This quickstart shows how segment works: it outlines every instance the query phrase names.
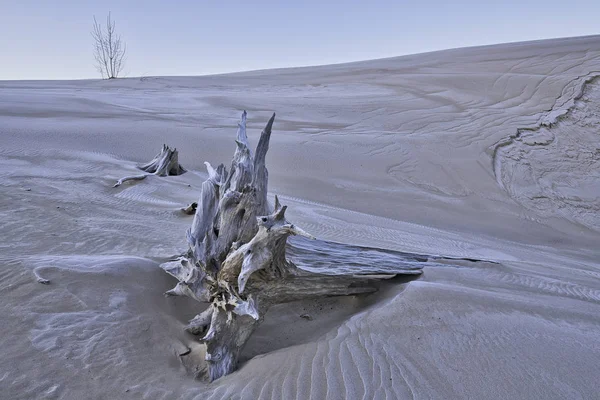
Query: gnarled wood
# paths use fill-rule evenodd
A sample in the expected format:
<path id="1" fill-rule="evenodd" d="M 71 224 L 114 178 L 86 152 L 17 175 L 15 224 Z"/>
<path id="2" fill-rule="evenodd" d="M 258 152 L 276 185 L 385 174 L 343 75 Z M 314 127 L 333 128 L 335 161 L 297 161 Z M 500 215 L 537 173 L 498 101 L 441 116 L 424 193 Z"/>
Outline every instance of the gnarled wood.
<path id="1" fill-rule="evenodd" d="M 210 325 L 212 317 L 214 310 L 212 304 L 205 310 L 197 315 L 191 320 L 189 322 L 185 329 L 188 332 L 195 335 L 199 335 L 205 333 Z"/>
<path id="2" fill-rule="evenodd" d="M 271 305 L 309 298 L 369 293 L 376 290 L 374 280 L 392 277 L 396 274 L 419 275 L 422 269 L 422 259 L 398 253 L 335 244 L 318 240 L 285 218 L 286 206 L 282 206 L 276 195 L 273 207 L 267 201 L 268 175 L 266 161 L 275 115 L 271 117 L 261 134 L 254 157 L 250 149 L 246 132 L 246 111 L 238 126 L 235 151 L 229 172 L 222 164 L 215 168 L 207 163 L 208 179 L 204 182 L 191 227 L 187 232 L 189 248 L 185 255 L 160 266 L 179 281 L 166 295 L 184 295 L 210 304 L 208 308 L 191 320 L 186 330 L 191 333 L 204 335 L 201 340 L 205 344 L 209 379 L 213 380 L 235 371 L 241 350 Z M 301 239 L 288 244 L 288 236 L 297 236 Z M 289 249 L 294 262 L 285 255 Z M 296 262 L 305 269 L 298 268 Z"/>
<path id="3" fill-rule="evenodd" d="M 178 163 L 178 151 L 174 148 L 172 149 L 164 143 L 161 151 L 157 154 L 153 160 L 146 164 L 139 166 L 140 169 L 144 171 L 159 176 L 180 175 L 187 171 Z"/>
<path id="4" fill-rule="evenodd" d="M 132 180 L 142 180 L 151 175 L 163 176 L 176 175 L 181 175 L 187 171 L 178 163 L 178 152 L 176 149 L 172 149 L 165 144 L 164 143 L 161 151 L 150 162 L 140 166 L 138 168 L 146 172 L 146 174 L 144 174 L 129 176 L 119 179 L 113 187 L 119 186 L 125 182 Z"/>

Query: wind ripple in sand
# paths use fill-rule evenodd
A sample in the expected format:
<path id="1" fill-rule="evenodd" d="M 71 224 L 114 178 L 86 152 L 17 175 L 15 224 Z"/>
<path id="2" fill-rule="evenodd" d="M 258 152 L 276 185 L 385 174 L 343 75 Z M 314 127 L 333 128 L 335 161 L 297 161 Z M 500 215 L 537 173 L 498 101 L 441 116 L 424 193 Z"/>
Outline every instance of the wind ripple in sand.
<path id="1" fill-rule="evenodd" d="M 464 270 L 457 279 L 465 279 L 465 285 L 457 284 L 456 271 L 433 270 L 437 282 L 415 281 L 404 290 L 353 316 L 317 340 L 279 350 L 250 360 L 240 371 L 215 383 L 210 392 L 196 398 L 217 400 L 222 398 L 263 399 L 274 398 L 355 399 L 466 398 L 469 394 L 476 398 L 488 398 L 490 392 L 496 398 L 533 398 L 564 398 L 583 399 L 590 394 L 588 385 L 580 385 L 585 378 L 572 377 L 572 373 L 582 373 L 594 359 L 594 352 L 598 350 L 592 321 L 583 323 L 579 315 L 572 314 L 570 307 L 560 307 L 553 311 L 554 319 L 541 318 L 538 314 L 549 308 L 549 296 L 532 290 L 525 295 L 518 288 L 522 283 L 517 279 L 498 283 L 506 292 L 497 291 L 498 274 L 475 273 L 478 269 Z M 580 314 L 589 317 L 596 309 L 584 300 L 580 305 Z M 533 315 L 520 311 L 525 303 L 533 309 Z M 519 365 L 530 361 L 535 367 L 524 370 Z M 526 385 L 533 379 L 543 381 L 545 385 Z M 581 364 L 575 365 L 572 353 L 578 354 Z M 505 378 L 498 380 L 484 378 L 500 374 Z M 549 294 L 556 296 L 559 292 L 551 289 Z M 552 346 L 553 351 L 543 351 L 546 346 Z M 423 307 L 414 307 L 418 302 L 424 302 Z M 572 325 L 577 326 L 576 334 Z"/>
<path id="2" fill-rule="evenodd" d="M 86 393 L 106 390 L 105 378 L 109 380 L 112 387 L 135 398 L 169 398 L 159 396 L 160 387 L 153 387 L 156 378 L 144 371 L 131 366 L 148 365 L 160 366 L 162 379 L 169 379 L 173 383 L 167 392 L 172 395 L 179 379 L 185 379 L 185 370 L 178 355 L 189 346 L 200 347 L 182 332 L 182 322 L 195 312 L 185 300 L 165 300 L 160 294 L 173 284 L 160 270 L 156 262 L 137 257 L 72 255 L 68 256 L 43 256 L 0 259 L 0 265 L 10 266 L 0 274 L 2 282 L 13 282 L 0 288 L 5 293 L 10 290 L 10 296 L 19 298 L 19 302 L 11 305 L 12 315 L 0 329 L 0 344 L 10 350 L 5 354 L 7 363 L 22 362 L 43 363 L 45 368 L 25 370 L 12 369 L 3 374 L 4 365 L 0 366 L 1 397 L 14 399 L 45 398 L 85 398 Z M 35 269 L 51 279 L 51 285 L 39 285 L 22 273 L 24 269 Z M 19 343 L 11 343 L 9 338 L 19 332 Z M 108 398 L 121 398 L 113 394 Z"/>
<path id="3" fill-rule="evenodd" d="M 596 77 L 584 84 L 581 95 L 576 98 L 572 107 L 554 123 L 545 123 L 535 129 L 521 129 L 514 137 L 498 145 L 496 155 L 496 175 L 500 182 L 512 197 L 522 205 L 546 217 L 559 216 L 592 229 L 600 231 L 600 79 Z"/>
<path id="4" fill-rule="evenodd" d="M 536 293 L 541 293 L 580 300 L 600 303 L 600 290 L 583 285 L 552 278 L 539 276 L 510 273 L 503 273 L 498 271 L 490 272 L 488 270 L 487 274 L 491 279 L 494 274 L 494 280 L 500 284 L 510 284 L 512 287 L 517 286 L 521 286 L 526 290 Z"/>
<path id="5" fill-rule="evenodd" d="M 0 150 L 0 164 L 2 172 L 6 172 L 0 182 L 2 197 L 0 212 L 4 231 L 10 233 L 6 240 L 0 242 L 0 252 L 6 254 L 69 254 L 73 252 L 84 254 L 131 254 L 132 246 L 140 251 L 139 255 L 162 257 L 176 253 L 181 243 L 175 235 L 165 238 L 164 231 L 185 232 L 186 221 L 177 210 L 196 195 L 194 189 L 188 184 L 176 179 L 148 179 L 140 185 L 124 185 L 119 190 L 111 187 L 118 176 L 124 174 L 122 163 L 134 170 L 134 163 L 119 161 L 110 155 L 86 152 L 54 150 L 42 151 L 16 150 L 10 151 Z M 160 224 L 148 223 L 160 219 Z M 181 193 L 179 198 L 174 192 Z"/>

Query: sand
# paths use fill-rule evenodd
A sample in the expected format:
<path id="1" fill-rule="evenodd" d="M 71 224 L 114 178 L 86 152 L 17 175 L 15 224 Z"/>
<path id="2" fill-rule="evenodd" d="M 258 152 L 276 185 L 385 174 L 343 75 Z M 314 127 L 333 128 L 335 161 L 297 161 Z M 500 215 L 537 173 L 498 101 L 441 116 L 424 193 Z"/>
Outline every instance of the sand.
<path id="1" fill-rule="evenodd" d="M 600 357 L 600 112 L 600 35 L 462 49 L 340 65 L 250 72 L 220 76 L 135 78 L 110 81 L 0 81 L 0 360 L 0 399 L 97 399 L 270 399 L 394 399 L 401 398 L 596 399 Z M 269 154 L 270 189 L 289 205 L 288 218 L 321 239 L 428 254 L 488 260 L 482 263 L 463 261 L 428 268 L 419 280 L 389 282 L 375 295 L 282 305 L 272 309 L 244 352 L 238 372 L 212 383 L 194 380 L 188 349 L 201 353 L 201 345 L 181 328 L 199 310 L 195 302 L 161 295 L 175 283 L 157 264 L 186 249 L 185 232 L 192 220 L 177 210 L 197 198 L 205 175 L 202 163 L 230 161 L 237 120 L 242 109 L 249 110 L 249 140 L 254 144 L 269 114 L 278 112 Z M 151 160 L 163 143 L 179 148 L 181 164 L 190 171 L 178 177 L 154 177 L 112 189 L 116 179 L 136 172 L 135 163 Z M 36 276 L 51 281 L 46 285 L 37 282 Z"/>

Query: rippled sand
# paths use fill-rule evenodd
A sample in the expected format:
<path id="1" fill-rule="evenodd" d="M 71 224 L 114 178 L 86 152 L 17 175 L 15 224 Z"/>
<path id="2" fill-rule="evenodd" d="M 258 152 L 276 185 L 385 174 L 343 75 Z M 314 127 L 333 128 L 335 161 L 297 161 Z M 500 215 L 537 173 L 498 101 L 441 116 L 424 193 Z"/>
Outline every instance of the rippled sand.
<path id="1" fill-rule="evenodd" d="M 163 77 L 110 81 L 0 82 L 0 317 L 0 397 L 5 398 L 292 399 L 500 398 L 587 399 L 598 397 L 597 378 L 600 359 L 600 135 L 599 114 L 600 36 L 454 50 L 342 65 L 266 71 L 207 77 Z M 322 239 L 449 257 L 483 259 L 489 262 L 458 261 L 428 268 L 419 280 L 387 282 L 376 295 L 288 304 L 274 307 L 245 349 L 240 370 L 211 384 L 193 379 L 193 366 L 203 347 L 181 329 L 198 310 L 191 300 L 161 296 L 174 282 L 156 266 L 185 248 L 185 231 L 192 220 L 177 210 L 197 198 L 204 175 L 202 161 L 228 162 L 234 149 L 235 125 L 242 109 L 248 109 L 250 141 L 254 143 L 270 112 L 278 112 L 269 155 L 270 187 L 289 206 L 288 218 Z M 191 171 L 179 177 L 153 177 L 112 189 L 115 179 L 136 172 L 135 163 L 151 159 L 164 142 L 179 149 L 181 163 Z M 37 276 L 50 281 L 47 286 L 36 282 Z"/>

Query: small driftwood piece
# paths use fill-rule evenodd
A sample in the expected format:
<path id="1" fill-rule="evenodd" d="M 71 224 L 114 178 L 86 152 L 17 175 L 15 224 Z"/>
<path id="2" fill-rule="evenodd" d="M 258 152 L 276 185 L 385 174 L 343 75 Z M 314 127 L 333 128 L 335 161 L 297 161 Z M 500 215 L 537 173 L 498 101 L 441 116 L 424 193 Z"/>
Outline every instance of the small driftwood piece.
<path id="1" fill-rule="evenodd" d="M 179 164 L 178 157 L 178 151 L 174 148 L 172 149 L 165 144 L 163 146 L 159 154 L 156 155 L 154 159 L 147 163 L 138 167 L 140 169 L 146 172 L 145 174 L 127 176 L 119 179 L 113 187 L 117 187 L 125 182 L 133 180 L 144 180 L 148 175 L 165 176 L 180 175 L 187 171 Z"/>
<path id="2" fill-rule="evenodd" d="M 191 228 L 187 231 L 188 251 L 177 259 L 160 266 L 180 282 L 165 295 L 184 295 L 210 305 L 188 323 L 186 330 L 193 334 L 202 335 L 201 341 L 205 344 L 208 377 L 211 381 L 230 373 L 236 369 L 241 350 L 270 307 L 275 304 L 318 297 L 362 294 L 376 291 L 375 280 L 389 278 L 397 274 L 419 275 L 422 271 L 419 260 L 405 259 L 391 252 L 334 244 L 318 240 L 285 218 L 286 206 L 282 206 L 276 195 L 274 205 L 267 202 L 268 173 L 265 163 L 275 114 L 271 118 L 262 132 L 254 156 L 250 149 L 246 132 L 246 111 L 238 126 L 235 151 L 229 171 L 221 164 L 215 169 L 207 162 L 208 178 L 203 184 Z M 294 262 L 286 257 L 286 249 L 290 250 L 296 262 L 305 269 L 298 268 Z M 303 237 L 304 241 L 288 243 L 289 236 Z M 368 262 L 367 269 L 361 269 L 355 262 Z"/>
<path id="3" fill-rule="evenodd" d="M 37 268 L 33 270 L 33 273 L 35 277 L 37 282 L 41 284 L 48 285 L 50 284 L 50 280 L 47 279 L 42 277 L 38 272 L 38 268 Z"/>
<path id="4" fill-rule="evenodd" d="M 181 209 L 182 212 L 187 215 L 195 215 L 197 206 L 197 204 L 198 203 L 195 202 L 191 203 L 187 206 Z"/>

